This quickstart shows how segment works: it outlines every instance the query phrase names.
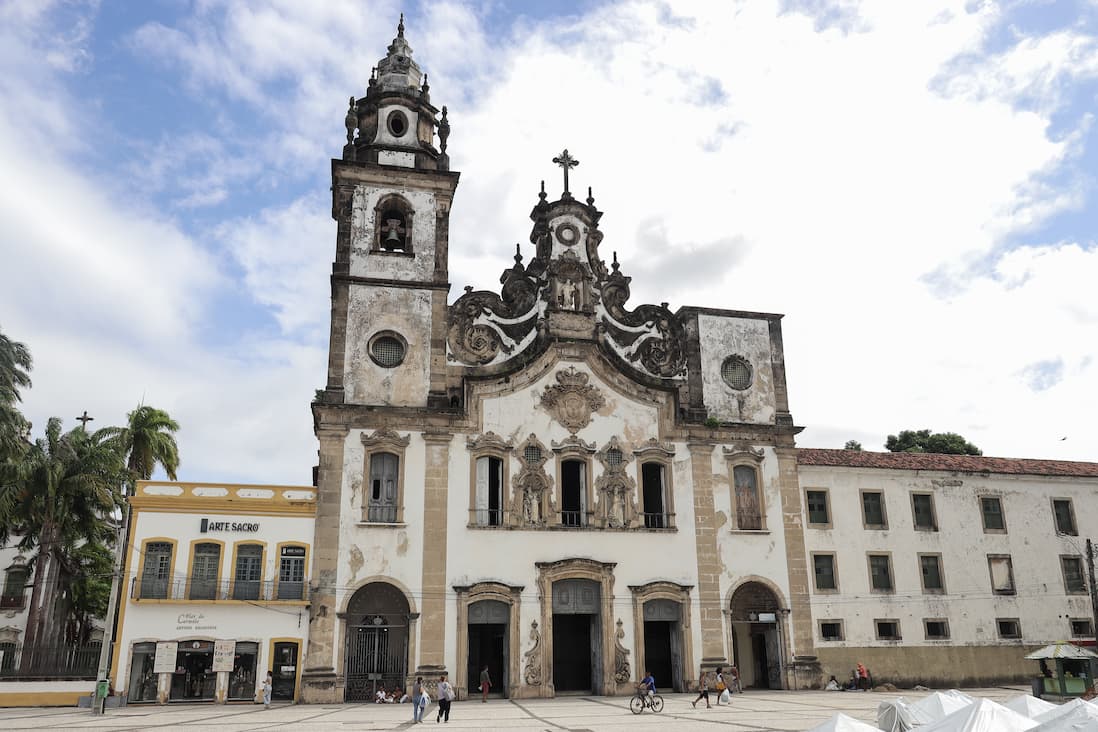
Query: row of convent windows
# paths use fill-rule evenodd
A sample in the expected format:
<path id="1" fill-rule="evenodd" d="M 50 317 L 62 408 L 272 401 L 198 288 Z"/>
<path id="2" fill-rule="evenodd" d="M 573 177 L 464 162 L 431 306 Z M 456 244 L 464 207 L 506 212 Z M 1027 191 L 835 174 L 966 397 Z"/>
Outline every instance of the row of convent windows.
<path id="1" fill-rule="evenodd" d="M 571 528 L 590 528 L 614 524 L 608 510 L 596 517 L 595 500 L 614 501 L 611 495 L 598 496 L 590 477 L 590 460 L 565 457 L 559 461 L 550 505 L 549 491 L 534 500 L 535 506 L 511 505 L 525 499 L 524 495 L 513 495 L 508 488 L 509 478 L 506 460 L 496 455 L 475 456 L 470 484 L 470 526 L 509 526 L 509 513 L 521 518 L 516 522 L 521 525 L 553 525 Z M 403 521 L 403 480 L 400 455 L 389 452 L 374 452 L 368 455 L 368 485 L 362 520 L 374 523 L 399 523 Z M 650 529 L 675 528 L 674 497 L 669 476 L 669 461 L 651 460 L 640 461 L 636 474 L 639 487 L 635 527 Z M 760 491 L 757 465 L 732 465 L 732 502 L 736 529 L 744 531 L 765 531 L 765 513 Z M 622 457 L 619 451 L 611 450 L 607 454 L 607 466 L 621 465 Z M 620 507 L 620 524 L 626 524 L 625 507 Z M 526 463 L 534 456 L 524 455 Z M 539 454 L 534 461 L 541 463 Z"/>
<path id="2" fill-rule="evenodd" d="M 224 543 L 200 539 L 191 543 L 188 572 L 181 576 L 174 573 L 176 541 L 164 539 L 150 539 L 143 543 L 140 570 L 133 586 L 133 598 L 138 600 L 275 601 L 302 601 L 307 599 L 306 568 L 308 545 L 300 543 L 282 543 L 277 545 L 278 565 L 277 576 L 270 579 L 263 577 L 267 544 L 260 542 L 238 542 L 234 545 L 230 578 L 223 578 L 222 571 Z"/>

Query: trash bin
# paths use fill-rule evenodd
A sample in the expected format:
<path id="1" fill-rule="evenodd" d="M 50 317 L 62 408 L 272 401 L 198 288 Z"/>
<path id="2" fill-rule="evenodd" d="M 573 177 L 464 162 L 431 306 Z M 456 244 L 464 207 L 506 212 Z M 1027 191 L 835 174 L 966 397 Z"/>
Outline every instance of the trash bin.
<path id="1" fill-rule="evenodd" d="M 1037 677 L 1032 679 L 1031 680 L 1031 685 L 1032 695 L 1038 699 L 1042 698 L 1043 684 L 1043 677 Z"/>

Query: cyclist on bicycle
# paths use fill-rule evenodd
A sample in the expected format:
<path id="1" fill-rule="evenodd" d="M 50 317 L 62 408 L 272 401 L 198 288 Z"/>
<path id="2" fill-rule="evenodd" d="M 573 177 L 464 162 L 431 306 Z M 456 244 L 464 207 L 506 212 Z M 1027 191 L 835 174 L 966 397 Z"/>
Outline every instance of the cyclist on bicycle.
<path id="1" fill-rule="evenodd" d="M 650 702 L 651 698 L 656 692 L 655 679 L 649 671 L 645 671 L 645 677 L 637 685 L 638 696 L 646 697 L 646 703 Z"/>

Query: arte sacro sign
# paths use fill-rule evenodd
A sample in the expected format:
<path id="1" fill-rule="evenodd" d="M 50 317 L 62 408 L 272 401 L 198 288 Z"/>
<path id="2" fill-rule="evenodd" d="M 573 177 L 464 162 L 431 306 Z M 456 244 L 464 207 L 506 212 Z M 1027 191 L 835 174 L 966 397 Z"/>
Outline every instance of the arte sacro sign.
<path id="1" fill-rule="evenodd" d="M 205 518 L 200 521 L 200 533 L 221 532 L 244 532 L 253 533 L 258 531 L 261 526 L 258 522 L 251 523 L 247 522 L 226 521 L 220 520 L 216 521 Z"/>

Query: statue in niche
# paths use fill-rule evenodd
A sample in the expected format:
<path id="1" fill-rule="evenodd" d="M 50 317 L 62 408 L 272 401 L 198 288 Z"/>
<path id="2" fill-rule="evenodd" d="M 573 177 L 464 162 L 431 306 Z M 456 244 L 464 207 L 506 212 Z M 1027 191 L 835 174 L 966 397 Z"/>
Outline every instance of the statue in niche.
<path id="1" fill-rule="evenodd" d="M 580 291 L 576 284 L 571 280 L 564 280 L 560 282 L 558 290 L 558 305 L 562 308 L 572 310 L 580 310 Z"/>
<path id="2" fill-rule="evenodd" d="M 622 528 L 625 526 L 624 505 L 623 497 L 619 490 L 613 490 L 610 495 L 611 501 L 608 513 L 608 523 L 611 528 Z"/>
<path id="3" fill-rule="evenodd" d="M 523 496 L 523 505 L 524 519 L 527 525 L 534 525 L 540 522 L 540 492 L 537 487 L 531 484 L 527 484 L 524 489 Z"/>

